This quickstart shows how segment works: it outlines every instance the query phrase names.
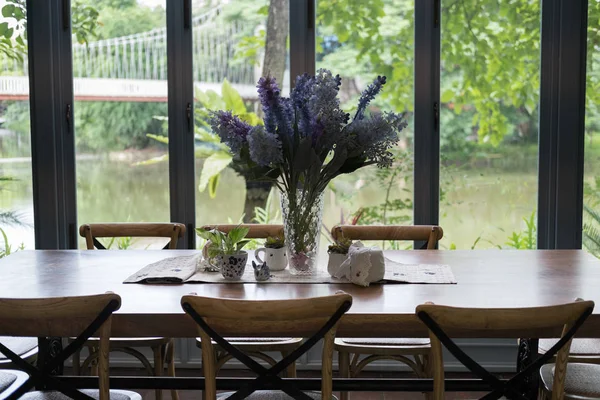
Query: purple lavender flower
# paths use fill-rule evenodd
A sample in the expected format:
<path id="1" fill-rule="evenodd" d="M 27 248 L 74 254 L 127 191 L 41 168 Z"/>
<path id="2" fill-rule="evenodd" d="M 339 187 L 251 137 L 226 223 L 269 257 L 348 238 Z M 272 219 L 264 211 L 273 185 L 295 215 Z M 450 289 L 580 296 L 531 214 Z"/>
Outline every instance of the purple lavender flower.
<path id="1" fill-rule="evenodd" d="M 247 141 L 247 135 L 253 127 L 232 114 L 231 111 L 217 111 L 211 113 L 209 120 L 212 129 L 221 139 L 221 141 L 227 144 L 235 155 L 239 155 L 240 151 Z"/>
<path id="2" fill-rule="evenodd" d="M 378 76 L 372 84 L 368 85 L 361 95 L 359 100 L 358 107 L 354 120 L 361 120 L 364 118 L 364 114 L 368 105 L 376 96 L 382 89 L 383 86 L 386 82 L 386 76 Z"/>
<path id="3" fill-rule="evenodd" d="M 378 167 L 388 167 L 392 165 L 393 159 L 393 155 L 389 150 L 399 142 L 398 133 L 406 127 L 407 123 L 403 115 L 388 112 L 383 114 L 376 114 L 360 120 L 355 120 L 346 128 L 352 139 L 349 145 L 350 151 L 361 152 L 365 159 L 376 163 Z"/>
<path id="4" fill-rule="evenodd" d="M 310 114 L 316 119 L 313 124 L 312 128 L 313 144 L 320 143 L 323 152 L 327 152 L 332 149 L 334 144 L 340 140 L 341 129 L 348 119 L 347 114 L 341 110 L 338 95 L 341 83 L 341 79 L 339 75 L 333 76 L 329 70 L 323 69 L 319 69 L 313 80 L 311 95 L 308 102 Z"/>
<path id="5" fill-rule="evenodd" d="M 311 96 L 314 83 L 314 77 L 309 76 L 306 72 L 304 74 L 297 77 L 295 85 L 290 97 L 294 108 L 297 114 L 298 129 L 304 137 L 308 135 L 315 129 L 316 117 L 311 111 L 309 107 L 309 100 Z"/>
<path id="6" fill-rule="evenodd" d="M 259 79 L 257 87 L 260 101 L 262 106 L 264 117 L 264 123 L 266 131 L 272 134 L 281 134 L 293 136 L 292 122 L 294 118 L 294 111 L 290 100 L 280 97 L 281 92 L 274 77 L 264 77 Z"/>
<path id="7" fill-rule="evenodd" d="M 266 131 L 264 127 L 259 125 L 253 128 L 248 135 L 248 141 L 250 157 L 254 162 L 262 166 L 272 166 L 281 162 L 283 155 L 282 157 L 281 143 L 278 138 L 277 135 Z"/>

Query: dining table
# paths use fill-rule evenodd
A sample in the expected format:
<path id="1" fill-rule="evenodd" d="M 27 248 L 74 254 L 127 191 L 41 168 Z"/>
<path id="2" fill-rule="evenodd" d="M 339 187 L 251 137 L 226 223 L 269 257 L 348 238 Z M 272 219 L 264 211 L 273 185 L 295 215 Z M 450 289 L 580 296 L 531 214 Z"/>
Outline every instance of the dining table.
<path id="1" fill-rule="evenodd" d="M 494 308 L 514 308 L 546 306 L 569 302 L 579 298 L 600 303 L 600 261 L 583 250 L 385 250 L 385 256 L 401 264 L 450 265 L 457 284 L 425 284 L 373 283 L 366 287 L 345 283 L 213 283 L 143 284 L 122 283 L 125 279 L 147 265 L 169 257 L 197 255 L 198 250 L 31 250 L 19 251 L 0 260 L 0 298 L 36 298 L 89 295 L 111 291 L 121 296 L 122 306 L 113 316 L 112 335 L 116 337 L 152 337 L 193 338 L 198 336 L 198 328 L 181 308 L 181 296 L 192 293 L 203 296 L 247 300 L 273 300 L 294 299 L 329 295 L 341 290 L 352 295 L 353 305 L 341 320 L 336 334 L 342 337 L 361 338 L 428 337 L 428 331 L 415 315 L 415 307 L 426 302 L 459 307 Z M 394 379 L 334 378 L 334 390 L 389 390 L 426 391 L 432 386 L 431 379 Z M 137 377 L 111 377 L 111 387 L 140 389 L 151 388 L 202 389 L 203 378 Z M 536 341 L 540 333 L 503 331 L 494 337 L 523 338 L 518 363 L 525 365 L 537 356 Z M 577 337 L 600 338 L 600 307 L 597 307 L 577 333 Z M 469 379 L 449 379 L 446 385 L 447 390 L 481 390 L 487 387 L 485 383 Z M 470 330 L 466 327 L 447 332 L 454 338 L 487 338 L 491 333 Z M 243 384 L 244 379 L 218 378 L 219 389 L 234 389 Z M 79 388 L 98 384 L 91 377 L 63 377 Z M 318 379 L 296 378 L 300 389 L 319 389 Z M 231 337 L 257 334 L 240 328 L 234 331 L 218 332 L 224 336 Z M 262 332 L 262 336 L 279 337 L 289 332 Z M 556 337 L 561 331 L 548 330 L 545 337 Z M 294 332 L 307 337 L 315 332 Z M 325 258 L 320 268 L 327 268 Z"/>

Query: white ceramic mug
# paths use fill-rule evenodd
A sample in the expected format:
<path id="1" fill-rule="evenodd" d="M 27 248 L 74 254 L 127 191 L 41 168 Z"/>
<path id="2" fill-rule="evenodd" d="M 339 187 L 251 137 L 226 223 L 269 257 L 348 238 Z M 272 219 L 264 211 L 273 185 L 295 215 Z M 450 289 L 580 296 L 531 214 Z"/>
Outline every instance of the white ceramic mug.
<path id="1" fill-rule="evenodd" d="M 276 248 L 260 248 L 255 251 L 255 256 L 256 260 L 260 263 L 266 262 L 268 267 L 269 267 L 270 271 L 280 271 L 285 269 L 288 263 L 287 256 L 287 247 L 283 246 L 285 247 L 274 249 Z M 260 255 L 261 253 L 264 253 L 264 261 Z"/>

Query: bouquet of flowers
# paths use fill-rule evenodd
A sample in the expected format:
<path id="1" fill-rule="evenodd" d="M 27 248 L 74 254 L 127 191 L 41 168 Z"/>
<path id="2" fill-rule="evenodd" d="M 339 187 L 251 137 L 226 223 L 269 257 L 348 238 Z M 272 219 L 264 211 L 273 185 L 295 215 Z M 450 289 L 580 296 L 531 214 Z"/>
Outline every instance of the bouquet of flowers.
<path id="1" fill-rule="evenodd" d="M 257 84 L 259 98 L 264 116 L 264 124 L 253 126 L 235 116 L 229 111 L 213 111 L 209 122 L 213 130 L 230 149 L 235 161 L 245 166 L 253 179 L 272 181 L 282 193 L 282 204 L 286 242 L 289 248 L 291 273 L 313 273 L 322 213 L 323 193 L 329 182 L 339 175 L 352 172 L 369 165 L 388 168 L 394 160 L 390 150 L 398 141 L 398 134 L 407 124 L 403 115 L 391 112 L 369 113 L 366 108 L 384 86 L 386 78 L 380 75 L 366 88 L 360 97 L 356 112 L 352 116 L 341 109 L 338 94 L 341 82 L 339 75 L 334 76 L 329 70 L 320 69 L 315 76 L 305 74 L 298 77 L 289 98 L 283 97 L 274 78 L 262 77 Z"/>

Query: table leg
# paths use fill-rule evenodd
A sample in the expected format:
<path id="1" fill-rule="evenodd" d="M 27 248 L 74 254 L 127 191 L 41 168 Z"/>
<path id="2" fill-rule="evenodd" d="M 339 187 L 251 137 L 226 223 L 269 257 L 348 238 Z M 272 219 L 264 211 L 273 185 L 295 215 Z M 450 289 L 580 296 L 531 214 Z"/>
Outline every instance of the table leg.
<path id="1" fill-rule="evenodd" d="M 538 358 L 538 349 L 539 339 L 526 338 L 528 339 L 520 339 L 517 358 L 517 372 L 521 371 L 531 364 L 534 360 Z M 523 395 L 528 398 L 537 398 L 539 383 L 539 374 L 534 372 L 534 375 L 526 378 L 523 383 L 522 388 Z"/>

